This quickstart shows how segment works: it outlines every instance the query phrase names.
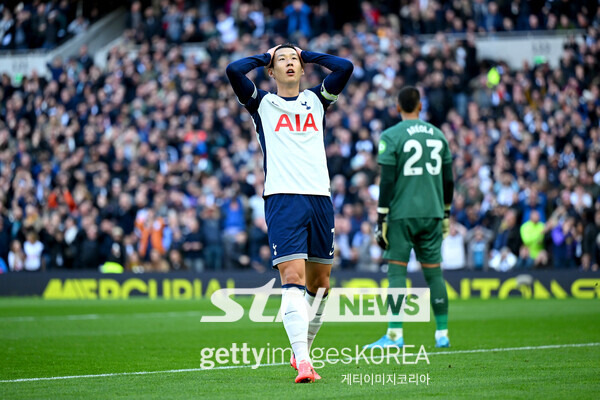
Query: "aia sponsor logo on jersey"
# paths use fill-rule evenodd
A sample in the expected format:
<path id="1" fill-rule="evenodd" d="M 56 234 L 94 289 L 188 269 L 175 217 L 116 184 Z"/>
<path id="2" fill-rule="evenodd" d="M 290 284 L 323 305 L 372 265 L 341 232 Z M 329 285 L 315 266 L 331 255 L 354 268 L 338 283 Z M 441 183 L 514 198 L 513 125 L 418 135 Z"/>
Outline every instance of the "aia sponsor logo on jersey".
<path id="1" fill-rule="evenodd" d="M 290 118 L 287 114 L 281 114 L 275 128 L 275 132 L 279 132 L 280 130 L 287 129 L 288 131 L 299 132 L 307 132 L 311 127 L 313 131 L 318 131 L 313 114 L 309 112 L 304 119 L 298 114 L 294 114 L 292 120 Z M 291 123 L 294 122 L 295 124 Z"/>

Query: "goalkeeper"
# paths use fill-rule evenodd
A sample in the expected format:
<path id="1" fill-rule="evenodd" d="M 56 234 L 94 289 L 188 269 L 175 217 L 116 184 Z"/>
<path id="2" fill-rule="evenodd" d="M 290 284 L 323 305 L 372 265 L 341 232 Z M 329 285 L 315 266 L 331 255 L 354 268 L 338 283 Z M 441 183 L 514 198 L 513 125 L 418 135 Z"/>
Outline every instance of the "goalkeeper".
<path id="1" fill-rule="evenodd" d="M 452 158 L 448 143 L 442 132 L 434 126 L 418 118 L 422 107 L 418 90 L 411 86 L 401 89 L 398 98 L 398 110 L 402 117 L 402 121 L 383 132 L 379 145 L 378 162 L 381 166 L 380 194 L 378 207 L 377 242 L 385 250 L 384 258 L 388 260 L 389 288 L 406 288 L 407 264 L 413 247 L 422 266 L 424 275 L 431 292 L 431 304 L 434 312 L 437 328 L 435 335 L 436 347 L 449 347 L 448 328 L 448 296 L 440 265 L 442 240 L 447 235 L 449 227 L 449 214 L 454 188 L 452 168 Z M 387 332 L 382 338 L 366 347 L 404 346 L 402 323 L 390 321 Z"/>

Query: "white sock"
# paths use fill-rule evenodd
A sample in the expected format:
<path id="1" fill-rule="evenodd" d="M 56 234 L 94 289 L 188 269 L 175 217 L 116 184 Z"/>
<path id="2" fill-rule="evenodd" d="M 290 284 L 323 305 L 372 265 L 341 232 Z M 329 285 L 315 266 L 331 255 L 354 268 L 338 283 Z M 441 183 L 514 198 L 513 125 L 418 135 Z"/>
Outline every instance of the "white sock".
<path id="1" fill-rule="evenodd" d="M 309 351 L 316 336 L 322 324 L 322 314 L 325 307 L 328 296 L 324 296 L 321 300 L 316 311 L 315 317 L 310 321 L 308 326 L 307 345 Z M 312 307 L 316 297 L 313 297 L 307 290 L 305 294 L 305 298 L 309 306 Z"/>
<path id="2" fill-rule="evenodd" d="M 388 338 L 395 341 L 403 337 L 403 328 L 388 328 L 387 333 Z"/>
<path id="3" fill-rule="evenodd" d="M 448 329 L 443 329 L 445 330 L 436 330 L 435 335 L 436 342 L 440 338 L 446 336 L 448 336 Z"/>
<path id="4" fill-rule="evenodd" d="M 297 362 L 306 360 L 310 361 L 307 343 L 308 325 L 308 311 L 306 302 L 303 291 L 297 287 L 282 288 L 282 299 L 281 310 L 284 327 L 288 335 Z"/>

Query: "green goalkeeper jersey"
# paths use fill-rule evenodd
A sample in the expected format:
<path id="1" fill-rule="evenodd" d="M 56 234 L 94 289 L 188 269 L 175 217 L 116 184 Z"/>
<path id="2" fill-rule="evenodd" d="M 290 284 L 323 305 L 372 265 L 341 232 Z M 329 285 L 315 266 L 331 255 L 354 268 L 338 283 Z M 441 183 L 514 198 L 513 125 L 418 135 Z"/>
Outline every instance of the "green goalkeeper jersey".
<path id="1" fill-rule="evenodd" d="M 448 143 L 442 132 L 434 126 L 421 120 L 407 120 L 394 125 L 383 132 L 380 140 L 378 160 L 378 164 L 395 166 L 396 172 L 396 177 L 393 197 L 390 204 L 389 219 L 394 220 L 412 218 L 444 218 L 444 204 L 442 166 L 453 162 Z"/>

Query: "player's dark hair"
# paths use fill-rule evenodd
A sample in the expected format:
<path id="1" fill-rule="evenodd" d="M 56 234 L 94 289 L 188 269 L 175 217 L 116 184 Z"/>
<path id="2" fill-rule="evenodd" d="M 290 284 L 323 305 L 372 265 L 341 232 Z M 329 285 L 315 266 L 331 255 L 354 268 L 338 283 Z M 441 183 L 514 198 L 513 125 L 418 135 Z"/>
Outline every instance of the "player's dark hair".
<path id="1" fill-rule="evenodd" d="M 290 48 L 296 50 L 296 45 L 292 43 L 288 42 L 287 42 L 283 44 L 282 44 L 276 48 L 270 62 L 268 66 L 268 68 L 272 68 L 274 64 L 275 57 L 274 56 L 277 51 L 283 48 Z M 299 57 L 300 62 L 302 67 L 304 68 L 304 63 L 301 57 Z"/>
<path id="2" fill-rule="evenodd" d="M 406 86 L 400 90 L 398 97 L 398 102 L 403 112 L 407 113 L 411 113 L 415 111 L 419 103 L 420 99 L 420 94 L 417 88 L 413 86 Z"/>

